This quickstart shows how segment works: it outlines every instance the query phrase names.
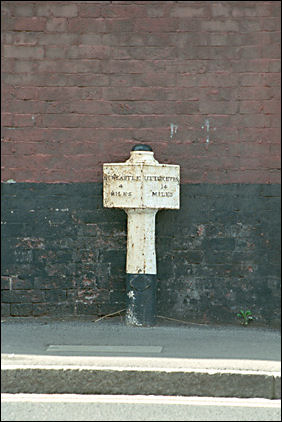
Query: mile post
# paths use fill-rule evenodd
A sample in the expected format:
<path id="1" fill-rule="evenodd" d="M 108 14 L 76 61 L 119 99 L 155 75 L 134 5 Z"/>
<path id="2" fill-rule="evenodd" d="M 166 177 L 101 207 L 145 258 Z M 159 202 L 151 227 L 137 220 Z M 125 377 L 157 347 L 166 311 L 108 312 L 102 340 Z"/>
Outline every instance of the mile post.
<path id="1" fill-rule="evenodd" d="M 153 326 L 156 322 L 156 282 L 157 272 L 155 242 L 155 221 L 156 213 L 161 209 L 179 209 L 180 205 L 179 193 L 180 189 L 180 165 L 160 164 L 154 157 L 154 153 L 149 145 L 140 144 L 134 146 L 127 161 L 123 163 L 103 163 L 103 201 L 104 207 L 123 209 L 127 214 L 127 247 L 126 270 L 126 324 L 132 326 Z"/>

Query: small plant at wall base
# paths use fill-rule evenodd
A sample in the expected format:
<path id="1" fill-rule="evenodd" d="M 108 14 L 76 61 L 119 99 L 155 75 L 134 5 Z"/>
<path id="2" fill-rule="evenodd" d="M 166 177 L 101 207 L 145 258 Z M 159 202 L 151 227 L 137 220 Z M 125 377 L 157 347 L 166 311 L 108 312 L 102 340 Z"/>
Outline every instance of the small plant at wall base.
<path id="1" fill-rule="evenodd" d="M 241 325 L 246 326 L 254 319 L 250 310 L 245 310 L 247 311 L 240 310 L 240 312 L 236 314 L 238 318 L 242 319 L 241 321 Z"/>

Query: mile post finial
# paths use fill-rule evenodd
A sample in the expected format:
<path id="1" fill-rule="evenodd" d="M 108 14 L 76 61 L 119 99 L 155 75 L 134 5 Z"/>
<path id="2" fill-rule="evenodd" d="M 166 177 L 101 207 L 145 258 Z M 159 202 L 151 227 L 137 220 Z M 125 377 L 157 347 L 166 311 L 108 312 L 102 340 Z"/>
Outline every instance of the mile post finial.
<path id="1" fill-rule="evenodd" d="M 135 145 L 132 149 L 132 151 L 152 151 L 152 149 L 150 145 L 144 144 L 139 144 Z"/>

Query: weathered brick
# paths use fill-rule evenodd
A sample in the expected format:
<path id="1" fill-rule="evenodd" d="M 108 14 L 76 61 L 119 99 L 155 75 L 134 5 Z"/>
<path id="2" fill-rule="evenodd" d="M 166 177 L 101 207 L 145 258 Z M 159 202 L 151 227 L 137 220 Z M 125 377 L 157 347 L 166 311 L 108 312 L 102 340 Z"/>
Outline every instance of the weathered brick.
<path id="1" fill-rule="evenodd" d="M 191 18 L 199 18 L 208 17 L 209 15 L 209 8 L 202 3 L 198 6 L 195 4 L 192 5 L 186 4 L 186 6 L 181 6 L 177 5 L 172 8 L 170 12 L 170 16 L 184 18 L 184 17 Z"/>
<path id="2" fill-rule="evenodd" d="M 223 20 L 225 21 L 217 20 L 202 21 L 201 24 L 201 30 L 204 31 L 218 32 L 225 31 L 232 31 L 236 32 L 239 31 L 240 27 L 239 28 L 239 23 L 234 20 L 228 19 L 230 20 Z"/>
<path id="3" fill-rule="evenodd" d="M 105 59 L 110 58 L 111 53 L 111 49 L 106 46 L 102 46 L 82 45 L 80 46 L 73 46 L 67 50 L 66 55 L 67 58 L 74 59 L 90 59 L 88 58 L 95 59 Z"/>
<path id="4" fill-rule="evenodd" d="M 34 281 L 30 280 L 21 279 L 17 277 L 11 277 L 10 280 L 10 286 L 12 290 L 16 290 L 20 289 L 25 290 L 29 290 L 33 288 L 33 282 Z"/>
<path id="5" fill-rule="evenodd" d="M 67 49 L 63 46 L 59 47 L 55 46 L 48 46 L 46 47 L 45 48 L 45 55 L 47 59 L 55 59 L 64 58 L 66 54 Z"/>
<path id="6" fill-rule="evenodd" d="M 261 73 L 264 72 L 268 72 L 270 67 L 270 63 L 268 60 L 264 59 L 253 59 L 249 60 L 248 58 L 244 59 L 238 60 L 233 60 L 232 63 L 232 68 L 233 72 L 253 72 L 251 73 L 257 72 Z"/>
<path id="7" fill-rule="evenodd" d="M 263 104 L 263 109 L 264 113 L 268 114 L 275 114 L 280 115 L 281 111 L 281 104 L 279 101 L 273 100 L 269 100 L 271 101 L 264 101 Z"/>
<path id="8" fill-rule="evenodd" d="M 70 60 L 59 61 L 55 60 L 45 60 L 36 64 L 37 66 L 38 72 L 42 72 L 51 73 L 55 72 L 58 73 L 89 73 L 94 72 L 99 73 L 103 73 L 101 67 L 101 60 L 92 60 L 94 59 L 89 60 L 85 59 L 86 60 L 75 60 Z"/>
<path id="9" fill-rule="evenodd" d="M 276 73 L 266 73 L 263 78 L 264 86 L 269 87 L 280 87 L 281 85 L 281 78 L 279 74 L 279 73 L 274 72 Z"/>
<path id="10" fill-rule="evenodd" d="M 104 38 L 104 37 L 108 35 L 100 34 L 95 34 L 97 33 L 90 34 L 92 33 L 84 34 L 83 33 L 78 35 L 79 37 L 79 44 L 84 45 L 90 46 L 93 45 L 105 45 Z"/>
<path id="11" fill-rule="evenodd" d="M 178 31 L 183 32 L 199 32 L 199 23 L 200 23 L 197 19 L 191 18 L 185 18 L 179 17 L 181 18 L 177 18 L 178 22 Z"/>
<path id="12" fill-rule="evenodd" d="M 263 108 L 263 103 L 258 101 L 240 101 L 240 107 L 239 109 L 240 113 L 258 113 L 262 112 Z"/>
<path id="13" fill-rule="evenodd" d="M 261 52 L 261 47 L 259 46 L 243 46 L 245 47 L 240 47 L 238 50 L 238 57 L 241 59 L 258 59 L 262 57 L 264 57 Z"/>
<path id="14" fill-rule="evenodd" d="M 247 17 L 253 17 L 257 16 L 257 12 L 256 5 L 254 2 L 253 5 L 246 5 L 246 7 L 243 6 L 239 7 L 233 7 L 232 12 L 232 16 L 236 18 Z"/>
<path id="15" fill-rule="evenodd" d="M 111 86 L 142 86 L 148 86 L 152 87 L 157 86 L 165 86 L 163 87 L 175 86 L 176 82 L 176 76 L 173 74 L 160 74 L 149 73 L 145 75 L 141 74 L 141 75 L 137 74 L 135 75 L 129 74 L 120 76 L 118 75 L 111 75 Z"/>
<path id="16" fill-rule="evenodd" d="M 13 114 L 11 113 L 2 113 L 2 122 L 3 126 L 12 126 L 13 124 Z"/>
<path id="17" fill-rule="evenodd" d="M 65 32 L 67 24 L 67 22 L 65 18 L 51 18 L 53 19 L 48 19 L 46 26 L 46 30 L 52 32 Z"/>
<path id="18" fill-rule="evenodd" d="M 10 316 L 10 309 L 11 305 L 7 303 L 1 303 L 1 316 Z"/>
<path id="19" fill-rule="evenodd" d="M 140 19 L 136 19 L 134 29 L 134 31 L 139 32 L 169 32 L 177 30 L 178 26 L 178 20 L 174 18 L 144 18 Z"/>
<path id="20" fill-rule="evenodd" d="M 99 5 L 95 4 L 80 4 L 79 7 L 79 16 L 82 17 L 100 17 L 101 15 L 101 8 Z"/>
<path id="21" fill-rule="evenodd" d="M 26 59 L 30 58 L 37 59 L 42 59 L 44 56 L 44 51 L 42 47 L 21 46 L 5 46 L 4 51 L 4 56 L 9 58 L 12 57 L 19 59 Z"/>
<path id="22" fill-rule="evenodd" d="M 74 315 L 75 313 L 75 305 L 71 303 L 65 302 L 67 303 L 61 303 L 51 304 L 47 303 L 33 304 L 33 306 L 32 310 L 33 316 L 49 316 Z"/>
<path id="23" fill-rule="evenodd" d="M 78 315 L 95 315 L 99 314 L 99 308 L 98 304 L 89 304 L 81 303 L 77 303 L 75 304 L 75 308 L 76 310 Z"/>
<path id="24" fill-rule="evenodd" d="M 34 99 L 39 99 L 46 101 L 66 101 L 78 99 L 100 99 L 102 95 L 102 88 L 96 87 L 91 87 L 87 88 L 83 87 L 71 87 L 46 87 L 34 88 L 33 93 L 30 89 L 30 95 L 28 95 L 28 90 L 22 90 L 19 94 L 18 98 L 27 99 L 27 98 Z"/>
<path id="25" fill-rule="evenodd" d="M 104 19 L 98 18 L 88 18 L 80 17 L 78 18 L 74 18 L 68 19 L 68 31 L 78 33 L 96 33 L 105 32 L 106 26 Z"/>
<path id="26" fill-rule="evenodd" d="M 232 5 L 227 3 L 223 4 L 218 2 L 211 5 L 211 13 L 212 17 L 216 18 L 217 17 L 227 17 L 231 15 Z"/>
<path id="27" fill-rule="evenodd" d="M 11 39 L 9 40 L 8 38 L 7 43 L 7 44 L 18 45 L 35 46 L 37 43 L 37 41 L 39 33 L 35 32 L 21 31 L 17 31 L 19 32 L 14 32 L 10 33 L 11 35 Z"/>
<path id="28" fill-rule="evenodd" d="M 11 286 L 12 277 L 1 275 L 1 290 L 9 290 Z"/>
<path id="29" fill-rule="evenodd" d="M 27 4 L 23 5 L 19 4 L 15 4 L 14 8 L 12 10 L 13 16 L 21 16 L 25 17 L 34 16 L 34 8 L 32 4 Z"/>
<path id="30" fill-rule="evenodd" d="M 24 304 L 11 304 L 10 313 L 11 316 L 21 317 L 28 316 L 32 316 L 32 304 L 26 303 Z"/>
<path id="31" fill-rule="evenodd" d="M 248 33 L 256 32 L 261 30 L 261 23 L 258 19 L 254 18 L 256 19 L 249 18 L 251 19 L 246 18 L 239 20 L 239 26 L 240 32 L 244 33 Z"/>
<path id="32" fill-rule="evenodd" d="M 280 29 L 281 29 L 281 19 L 275 15 L 269 18 L 264 18 L 262 22 L 262 27 L 261 29 L 265 31 L 276 31 Z"/>
<path id="33" fill-rule="evenodd" d="M 103 32 L 107 32 L 105 33 L 112 32 L 112 33 L 119 32 L 134 32 L 134 22 L 130 19 L 126 19 L 120 18 L 122 19 L 116 19 L 108 18 L 104 20 L 105 25 L 104 30 Z"/>
<path id="34" fill-rule="evenodd" d="M 38 66 L 37 62 L 25 61 L 16 61 L 14 65 L 14 72 L 17 73 L 31 73 L 37 71 L 38 67 Z"/>
<path id="35" fill-rule="evenodd" d="M 103 115 L 112 113 L 112 108 L 110 102 L 90 100 L 82 100 L 80 101 L 74 101 L 69 103 L 52 101 L 54 102 L 47 104 L 46 112 L 51 113 L 72 113 L 93 114 L 97 114 L 97 115 L 101 114 Z"/>
<path id="36" fill-rule="evenodd" d="M 130 3 L 122 5 L 113 4 L 112 7 L 105 6 L 101 8 L 101 16 L 105 17 L 106 18 L 131 18 L 142 17 L 146 16 L 146 10 L 143 6 L 139 6 L 135 4 L 128 4 Z M 91 14 L 91 5 L 89 8 L 89 5 L 87 10 L 89 9 Z"/>
<path id="37" fill-rule="evenodd" d="M 58 1 L 56 5 L 56 3 L 42 4 L 38 3 L 36 6 L 36 12 L 37 16 L 48 16 L 52 15 L 56 17 L 62 17 L 67 18 L 76 17 L 78 14 L 78 8 L 76 4 L 58 4 Z"/>
<path id="38" fill-rule="evenodd" d="M 44 293 L 45 301 L 49 303 L 55 303 L 63 301 L 67 300 L 66 299 L 66 290 L 57 289 L 55 290 L 45 290 Z"/>
<path id="39" fill-rule="evenodd" d="M 25 290 L 18 290 L 14 291 L 10 290 L 4 290 L 2 293 L 2 299 L 3 303 L 30 303 L 31 299 L 30 298 L 30 292 Z"/>
<path id="40" fill-rule="evenodd" d="M 237 90 L 237 94 L 236 92 L 237 99 L 244 100 L 264 100 L 273 99 L 275 94 L 275 92 L 272 88 L 264 86 L 245 86 L 243 87 L 239 87 Z"/>
<path id="41" fill-rule="evenodd" d="M 34 115 L 30 114 L 15 114 L 14 117 L 14 127 L 32 127 L 35 125 L 36 121 L 36 119 Z"/>
<path id="42" fill-rule="evenodd" d="M 32 16 L 34 17 L 22 17 L 14 18 L 12 26 L 12 29 L 15 31 L 44 31 L 46 27 L 46 20 L 47 19 L 38 17 Z"/>

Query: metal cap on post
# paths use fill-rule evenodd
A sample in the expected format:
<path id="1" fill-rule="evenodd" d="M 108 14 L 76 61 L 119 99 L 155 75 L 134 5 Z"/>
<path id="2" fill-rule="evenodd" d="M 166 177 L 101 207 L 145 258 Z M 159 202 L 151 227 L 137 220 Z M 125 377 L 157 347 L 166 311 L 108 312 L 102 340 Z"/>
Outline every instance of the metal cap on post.
<path id="1" fill-rule="evenodd" d="M 144 144 L 139 144 L 135 145 L 132 149 L 132 151 L 152 151 L 152 150 L 151 146 Z"/>
<path id="2" fill-rule="evenodd" d="M 103 167 L 103 185 L 104 207 L 123 208 L 128 217 L 127 230 L 126 291 L 127 295 L 126 324 L 136 326 L 151 326 L 155 324 L 156 278 L 157 273 L 155 243 L 155 217 L 158 209 L 179 209 L 180 166 L 176 165 L 161 164 L 155 159 L 151 146 L 139 143 L 132 148 L 129 159 L 124 163 L 105 163 Z"/>

